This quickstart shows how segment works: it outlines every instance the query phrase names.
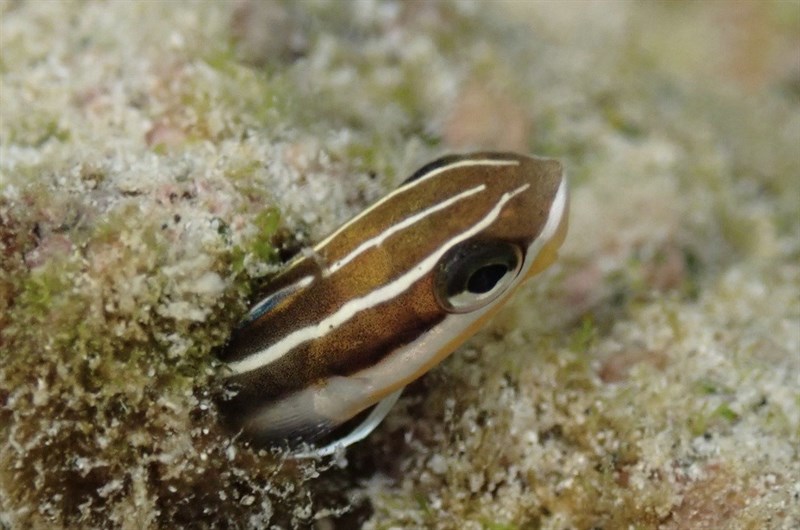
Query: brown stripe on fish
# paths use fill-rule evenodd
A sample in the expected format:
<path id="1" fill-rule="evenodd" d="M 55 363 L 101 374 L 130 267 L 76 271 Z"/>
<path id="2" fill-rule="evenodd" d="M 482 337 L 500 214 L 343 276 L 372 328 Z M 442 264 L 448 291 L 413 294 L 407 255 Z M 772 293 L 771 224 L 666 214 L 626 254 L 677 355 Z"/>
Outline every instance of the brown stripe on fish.
<path id="1" fill-rule="evenodd" d="M 231 368 L 230 382 L 235 394 L 221 405 L 230 423 L 252 438 L 270 441 L 286 437 L 311 440 L 395 391 L 439 361 L 514 290 L 527 275 L 541 249 L 554 256 L 566 226 L 566 191 L 558 162 L 511 154 L 480 153 L 443 158 L 422 168 L 397 189 L 371 206 L 288 266 L 274 281 L 274 291 L 253 309 L 221 355 Z M 391 364 L 396 375 L 381 368 Z"/>

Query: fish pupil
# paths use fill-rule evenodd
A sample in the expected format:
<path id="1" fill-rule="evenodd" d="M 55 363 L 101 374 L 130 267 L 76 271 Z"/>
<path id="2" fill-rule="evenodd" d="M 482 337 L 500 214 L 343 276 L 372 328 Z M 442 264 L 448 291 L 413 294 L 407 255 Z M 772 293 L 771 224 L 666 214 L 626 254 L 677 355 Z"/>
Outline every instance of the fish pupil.
<path id="1" fill-rule="evenodd" d="M 508 271 L 508 267 L 504 264 L 492 264 L 484 266 L 475 271 L 469 278 L 466 287 L 469 292 L 477 294 L 483 294 L 492 290 Z"/>
<path id="2" fill-rule="evenodd" d="M 516 245 L 502 241 L 492 240 L 474 240 L 465 242 L 451 249 L 442 259 L 436 271 L 434 282 L 434 293 L 441 307 L 449 312 L 461 313 L 473 311 L 489 304 L 508 288 L 516 277 L 522 265 L 523 257 L 521 249 Z"/>

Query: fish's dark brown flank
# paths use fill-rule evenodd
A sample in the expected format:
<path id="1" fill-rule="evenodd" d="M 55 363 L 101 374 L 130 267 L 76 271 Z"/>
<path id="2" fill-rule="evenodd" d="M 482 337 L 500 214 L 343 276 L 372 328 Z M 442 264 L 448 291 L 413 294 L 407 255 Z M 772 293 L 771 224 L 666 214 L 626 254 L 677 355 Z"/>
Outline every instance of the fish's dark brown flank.
<path id="1" fill-rule="evenodd" d="M 463 226 L 474 223 L 484 215 L 487 208 L 480 205 L 496 201 L 500 193 L 490 187 L 479 196 L 472 196 L 422 220 L 410 230 L 396 234 L 379 247 L 365 251 L 345 269 L 326 277 L 324 267 L 347 255 L 339 249 L 345 246 L 350 253 L 357 247 L 354 243 L 339 245 L 344 234 L 321 249 L 316 257 L 305 257 L 287 273 L 288 278 L 281 278 L 281 287 L 308 275 L 315 277 L 312 284 L 288 297 L 285 303 L 234 333 L 227 349 L 226 361 L 238 360 L 264 347 L 264 340 L 269 336 L 268 342 L 278 342 L 290 329 L 313 325 L 336 311 L 349 299 L 368 295 L 373 290 L 392 281 L 418 261 L 434 252 L 447 238 L 447 234 L 457 234 Z M 490 176 L 479 168 L 458 178 L 448 178 L 424 183 L 415 191 L 416 198 L 408 197 L 410 205 L 435 203 L 434 196 L 442 200 L 463 191 L 465 187 L 476 187 L 484 184 Z M 368 215 L 352 227 L 352 238 L 360 242 L 369 237 L 373 237 L 418 212 L 422 207 L 408 208 L 401 212 L 387 206 Z M 505 175 L 494 175 L 494 179 L 503 179 Z M 419 235 L 437 233 L 437 237 Z M 354 275 L 351 270 L 360 271 Z"/>
<path id="2" fill-rule="evenodd" d="M 252 310 L 250 319 L 233 334 L 228 350 L 222 356 L 233 370 L 229 382 L 235 394 L 221 406 L 232 426 L 241 425 L 249 436 L 266 442 L 277 437 L 315 436 L 341 422 L 383 399 L 376 411 L 388 411 L 400 387 L 429 369 L 478 328 L 519 285 L 543 248 L 548 252 L 542 264 L 550 262 L 563 238 L 561 228 L 566 210 L 566 191 L 558 162 L 506 153 L 477 153 L 442 158 L 421 168 L 400 187 L 335 231 L 276 278 L 277 294 Z M 443 303 L 442 292 L 437 275 L 459 270 L 470 272 L 497 262 L 485 261 L 486 253 L 511 245 L 522 257 L 521 266 L 503 283 L 496 283 L 499 294 L 484 297 L 465 291 L 446 290 L 447 297 L 460 293 L 474 297 L 454 315 L 453 306 Z M 449 258 L 468 264 L 466 268 L 437 267 L 445 255 L 460 244 L 462 249 L 483 248 L 483 255 L 460 250 Z"/>
<path id="3" fill-rule="evenodd" d="M 324 372 L 324 376 L 339 375 L 351 375 L 363 369 L 376 364 L 403 345 L 413 342 L 442 320 L 445 316 L 432 293 L 430 278 L 424 278 L 411 286 L 408 290 L 389 302 L 376 306 L 374 310 L 365 312 L 359 319 L 354 319 L 341 326 L 336 334 L 314 344 L 309 354 L 318 361 L 318 365 Z"/>

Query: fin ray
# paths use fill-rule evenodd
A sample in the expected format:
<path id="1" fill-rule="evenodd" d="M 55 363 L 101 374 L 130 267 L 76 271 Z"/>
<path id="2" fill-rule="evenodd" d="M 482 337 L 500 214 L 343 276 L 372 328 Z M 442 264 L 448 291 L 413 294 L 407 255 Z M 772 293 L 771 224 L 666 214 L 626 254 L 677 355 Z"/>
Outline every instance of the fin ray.
<path id="1" fill-rule="evenodd" d="M 324 446 L 299 452 L 292 455 L 295 458 L 311 458 L 324 456 L 328 456 L 334 453 L 338 447 L 346 447 L 363 439 L 371 433 L 382 421 L 394 405 L 400 396 L 404 388 L 402 387 L 380 401 L 363 421 L 348 434 Z"/>

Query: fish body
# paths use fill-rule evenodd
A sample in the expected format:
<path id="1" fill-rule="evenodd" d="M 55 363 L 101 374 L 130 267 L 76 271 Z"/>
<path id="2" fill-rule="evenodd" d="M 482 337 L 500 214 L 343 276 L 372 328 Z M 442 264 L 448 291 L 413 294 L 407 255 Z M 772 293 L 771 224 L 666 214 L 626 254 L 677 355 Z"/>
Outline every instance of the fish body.
<path id="1" fill-rule="evenodd" d="M 227 398 L 220 405 L 229 425 L 257 443 L 296 445 L 303 442 L 315 443 L 355 416 L 370 413 L 353 432 L 309 454 L 330 454 L 337 445 L 347 445 L 364 437 L 381 421 L 404 387 L 444 359 L 505 303 L 524 280 L 551 264 L 566 234 L 568 207 L 566 183 L 560 162 L 508 153 L 475 153 L 444 157 L 423 167 L 398 187 L 307 251 L 300 254 L 271 282 L 266 296 L 252 308 L 220 355 L 230 369 Z"/>

